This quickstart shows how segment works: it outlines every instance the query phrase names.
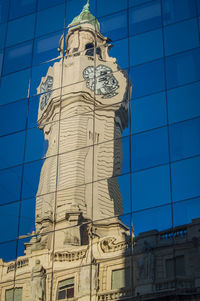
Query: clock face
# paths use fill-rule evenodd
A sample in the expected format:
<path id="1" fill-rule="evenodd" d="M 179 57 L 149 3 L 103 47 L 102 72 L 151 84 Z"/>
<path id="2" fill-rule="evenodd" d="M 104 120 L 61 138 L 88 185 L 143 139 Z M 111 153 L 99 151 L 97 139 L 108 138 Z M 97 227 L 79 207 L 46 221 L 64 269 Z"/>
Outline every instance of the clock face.
<path id="1" fill-rule="evenodd" d="M 99 65 L 95 68 L 94 66 L 89 66 L 85 68 L 83 72 L 83 76 L 86 81 L 86 85 L 90 90 L 94 91 L 96 95 L 102 95 L 102 98 L 110 98 L 118 94 L 119 93 L 115 92 L 119 87 L 119 84 L 113 74 L 112 69 L 104 65 Z"/>
<path id="2" fill-rule="evenodd" d="M 46 93 L 41 96 L 40 105 L 40 109 L 43 110 L 47 103 L 51 95 L 51 89 L 53 85 L 53 78 L 52 76 L 48 76 L 45 82 L 41 84 L 40 91 L 40 93 Z"/>

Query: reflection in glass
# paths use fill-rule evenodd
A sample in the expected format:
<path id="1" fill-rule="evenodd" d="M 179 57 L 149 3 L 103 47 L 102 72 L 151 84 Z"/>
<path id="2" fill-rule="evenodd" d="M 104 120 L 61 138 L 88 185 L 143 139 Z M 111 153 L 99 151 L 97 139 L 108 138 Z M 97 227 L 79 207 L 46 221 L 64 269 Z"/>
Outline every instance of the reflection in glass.
<path id="1" fill-rule="evenodd" d="M 2 73 L 3 59 L 3 51 L 0 51 L 0 77 Z"/>
<path id="2" fill-rule="evenodd" d="M 155 230 L 162 231 L 160 230 L 170 229 L 172 226 L 172 220 L 171 205 L 166 205 L 168 206 L 163 206 L 147 210 L 137 212 L 133 213 L 133 226 L 134 232 L 136 236 L 141 233 L 146 231 Z"/>
<path id="3" fill-rule="evenodd" d="M 24 165 L 23 181 L 22 194 L 22 198 L 30 198 L 35 196 L 37 191 L 40 174 L 41 168 L 43 164 L 43 160 L 40 160 L 35 162 L 29 163 Z M 55 190 L 55 187 L 54 188 Z"/>
<path id="4" fill-rule="evenodd" d="M 198 29 L 197 18 L 179 23 L 174 25 L 168 26 L 164 28 L 165 48 L 165 53 L 166 55 L 170 55 L 179 52 L 191 49 L 199 46 L 199 33 Z M 184 31 L 184 37 L 182 34 Z"/>
<path id="5" fill-rule="evenodd" d="M 126 237 L 128 241 L 129 238 L 129 234 L 130 236 L 131 232 L 133 229 L 131 225 L 132 221 L 131 223 L 131 214 L 124 214 L 119 217 L 121 222 L 126 226 Z M 134 235 L 134 233 L 131 234 Z"/>
<path id="6" fill-rule="evenodd" d="M 37 15 L 36 32 L 36 37 L 46 34 L 56 31 L 61 30 L 63 27 L 64 29 L 64 21 L 63 23 L 64 18 L 65 6 L 64 4 L 60 4 L 62 5 L 55 6 L 42 11 L 39 11 Z M 53 19 L 53 23 L 52 21 Z"/>
<path id="7" fill-rule="evenodd" d="M 197 1 L 197 7 L 198 15 L 200 15 L 200 1 L 198 0 Z"/>
<path id="8" fill-rule="evenodd" d="M 51 91 L 51 92 L 47 90 L 51 87 L 46 86 L 47 92 L 41 95 L 41 94 L 34 96 L 29 98 L 29 102 L 28 119 L 28 128 L 38 127 L 38 113 L 39 105 L 41 97 L 44 99 L 44 104 L 46 100 L 47 102 L 50 93 L 56 97 L 60 97 L 60 89 L 59 89 L 56 91 Z M 58 114 L 54 116 L 53 121 L 58 121 L 59 117 L 60 118 L 59 114 Z M 52 123 L 47 121 L 46 123 Z M 43 95 L 45 96 L 42 96 Z"/>
<path id="9" fill-rule="evenodd" d="M 21 186 L 22 172 L 22 166 L 18 166 L 20 167 L 16 167 L 3 170 L 0 171 L 0 184 L 1 182 L 0 189 L 0 194 L 1 196 L 0 201 L 0 205 L 14 201 L 16 201 L 20 199 Z"/>
<path id="10" fill-rule="evenodd" d="M 59 282 L 58 284 L 57 293 L 57 300 L 69 298 L 73 298 L 74 296 L 74 278 L 70 278 Z"/>
<path id="11" fill-rule="evenodd" d="M 152 0 L 129 0 L 129 6 L 131 6 L 129 7 L 138 5 L 149 2 L 150 1 Z"/>
<path id="12" fill-rule="evenodd" d="M 11 19 L 26 15 L 27 15 L 34 12 L 36 10 L 36 6 L 37 2 L 36 0 L 29 0 L 23 1 L 25 0 L 21 0 L 15 1 L 17 0 L 11 0 L 10 2 L 9 15 L 9 19 Z"/>
<path id="13" fill-rule="evenodd" d="M 173 204 L 173 210 L 174 224 L 175 226 L 187 224 L 191 223 L 193 219 L 195 219 L 199 218 L 200 206 L 200 200 L 199 198 L 195 198 L 190 200 L 178 202 Z"/>
<path id="14" fill-rule="evenodd" d="M 188 53 L 182 51 L 198 45 L 192 35 L 184 40 L 179 35 L 171 45 L 174 33 L 168 29 L 173 27 L 178 34 L 187 28 L 195 28 L 194 20 L 182 20 L 191 16 L 189 8 L 187 13 L 182 11 L 189 2 L 184 0 L 179 12 L 166 17 L 165 21 L 172 23 L 161 30 L 161 11 L 164 0 L 90 1 L 93 11 L 101 16 L 101 25 L 89 11 L 89 0 L 37 0 L 37 22 L 33 53 L 33 68 L 22 72 L 2 77 L 0 83 L 0 116 L 2 145 L 0 149 L 2 154 L 0 174 L 0 223 L 4 225 L 0 250 L 0 256 L 7 260 L 22 256 L 15 262 L 5 263 L 1 261 L 4 292 L 13 292 L 13 286 L 7 286 L 6 280 L 14 274 L 18 290 L 23 283 L 23 297 L 34 300 L 38 291 L 43 301 L 46 280 L 47 298 L 51 292 L 54 299 L 115 300 L 135 298 L 148 299 L 170 293 L 178 282 L 170 282 L 172 266 L 178 277 L 186 277 L 175 268 L 185 265 L 180 250 L 192 247 L 192 253 L 198 262 L 198 249 L 191 228 L 199 229 L 198 220 L 187 226 L 182 225 L 198 217 L 199 177 L 199 140 L 198 136 L 199 120 L 199 83 L 190 83 L 199 79 L 199 49 Z M 4 69 L 5 73 L 29 66 L 25 59 L 16 56 L 10 57 L 10 51 L 32 42 L 35 15 L 28 15 L 9 22 Z M 32 0 L 11 1 L 11 15 L 29 14 L 28 6 L 33 4 Z M 164 29 L 167 34 L 166 40 L 168 55 L 180 51 L 182 56 L 167 56 L 166 61 L 168 86 L 173 89 L 165 91 L 163 52 L 163 33 Z M 8 239 L 17 240 L 17 252 L 12 253 L 12 245 L 3 246 Z M 134 90 L 134 98 L 131 102 L 131 117 L 129 109 L 132 86 L 125 68 L 130 72 Z M 101 34 L 100 29 L 117 42 L 110 53 L 111 40 Z M 165 0 L 168 4 L 176 3 L 173 7 L 180 4 L 180 0 L 172 1 Z M 134 7 L 130 12 L 126 10 L 127 2 Z M 77 10 L 84 5 L 80 14 L 76 16 Z M 13 11 L 17 1 L 20 6 Z M 194 205 L 191 198 L 198 198 Z M 182 285 L 189 284 L 183 278 Z M 187 238 L 193 241 L 185 244 Z M 188 86 L 175 87 L 186 83 Z M 178 250 L 173 249 L 174 241 Z M 56 276 L 52 268 L 56 266 Z M 192 62 L 197 57 L 197 63 Z"/>
<path id="15" fill-rule="evenodd" d="M 200 156 L 193 158 L 174 163 L 171 165 L 172 181 L 172 195 L 173 201 L 183 200 L 186 199 L 198 196 L 200 195 L 200 179 L 199 175 L 200 161 Z"/>
<path id="16" fill-rule="evenodd" d="M 16 44 L 29 40 L 33 39 L 34 35 L 34 28 L 35 20 L 35 16 L 34 14 L 32 15 L 26 16 L 22 18 L 17 19 L 9 22 L 8 24 L 7 33 L 6 45 L 7 47 Z"/>
<path id="17" fill-rule="evenodd" d="M 131 131 L 132 133 L 136 133 L 150 129 L 166 125 L 167 120 L 166 109 L 165 97 L 165 93 L 163 92 L 164 93 L 155 94 L 138 99 L 134 101 L 131 101 L 131 128 L 132 126 Z"/>
<path id="18" fill-rule="evenodd" d="M 130 174 L 126 174 L 128 175 L 123 175 L 118 177 L 118 180 L 119 186 L 121 189 L 122 201 L 123 205 L 123 214 L 125 214 L 130 213 L 132 209 L 131 202 L 131 178 Z M 126 189 L 122 189 L 122 188 L 126 187 Z"/>
<path id="19" fill-rule="evenodd" d="M 42 159 L 42 158 L 56 154 L 56 150 L 55 149 L 55 153 L 47 154 L 46 152 L 48 148 L 48 141 L 45 139 L 44 141 L 44 136 L 42 131 L 40 129 L 36 128 L 28 130 L 27 129 L 26 145 L 25 162 Z M 53 125 L 49 124 L 49 128 Z"/>
<path id="20" fill-rule="evenodd" d="M 200 52 L 199 48 L 186 52 L 177 55 L 171 56 L 166 58 L 166 67 L 167 87 L 169 88 L 173 88 L 177 86 L 196 81 L 200 79 Z"/>
<path id="21" fill-rule="evenodd" d="M 21 202 L 20 215 L 20 223 L 19 232 L 19 236 L 25 234 L 30 236 L 35 229 L 35 198 L 33 198 L 31 199 L 24 200 Z"/>
<path id="22" fill-rule="evenodd" d="M 32 75 L 31 80 L 30 95 L 34 95 L 43 93 L 47 92 L 51 90 L 55 90 L 61 87 L 62 69 L 62 60 L 54 60 L 47 63 L 39 65 L 39 66 L 32 67 Z M 52 80 L 50 79 L 54 77 L 53 75 L 55 74 L 51 74 L 51 75 L 48 79 L 44 80 L 40 78 L 46 77 L 45 76 L 50 66 L 53 66 L 54 64 L 54 68 L 56 76 L 56 80 Z M 60 95 L 60 90 L 56 90 L 58 91 L 55 91 L 55 97 L 59 97 L 57 96 Z M 42 98 L 46 98 L 44 95 Z"/>
<path id="23" fill-rule="evenodd" d="M 171 123 L 180 121 L 199 116 L 200 114 L 200 104 L 199 100 L 200 90 L 200 83 L 199 82 L 170 90 L 167 92 L 168 104 L 168 114 L 169 122 Z"/>
<path id="24" fill-rule="evenodd" d="M 6 74 L 30 67 L 31 63 L 32 55 L 32 42 L 27 42 L 13 47 L 7 48 L 5 51 L 4 59 L 3 72 L 4 76 Z"/>
<path id="25" fill-rule="evenodd" d="M 197 119 L 190 120 L 180 123 L 172 125 L 171 125 L 169 129 L 170 133 L 170 146 L 171 160 L 173 161 L 183 159 L 191 156 L 198 155 L 200 154 L 200 139 L 199 135 L 200 123 L 200 118 L 195 118 Z"/>
<path id="26" fill-rule="evenodd" d="M 168 164 L 163 166 L 157 167 L 138 172 L 132 174 L 132 207 L 134 211 L 137 210 L 149 208 L 156 206 L 162 205 L 170 202 L 171 197 L 170 196 L 170 187 L 169 168 Z"/>
<path id="27" fill-rule="evenodd" d="M 0 136 L 3 135 L 22 130 L 24 130 L 26 125 L 27 111 L 27 100 L 21 100 L 23 101 L 16 102 L 11 104 L 0 106 Z"/>
<path id="28" fill-rule="evenodd" d="M 178 256 L 173 257 L 175 258 L 170 258 L 166 259 L 165 265 L 166 263 L 166 277 L 169 279 L 174 279 L 176 277 L 184 277 L 186 273 L 185 272 L 185 260 L 184 255 Z"/>
<path id="29" fill-rule="evenodd" d="M 163 49 L 162 30 L 160 29 L 158 30 L 157 30 L 142 34 L 134 36 L 130 38 L 130 54 L 131 52 L 130 61 L 130 65 L 137 65 L 143 63 L 160 58 L 163 56 Z"/>
<path id="30" fill-rule="evenodd" d="M 162 26 L 161 17 L 161 13 L 160 0 L 156 0 L 145 3 L 145 4 L 134 7 L 129 10 L 129 34 L 132 35 L 138 34 L 143 32 L 152 30 L 158 28 Z"/>
<path id="31" fill-rule="evenodd" d="M 109 36 L 114 42 L 114 40 L 118 40 L 124 38 L 128 36 L 127 19 L 127 12 L 126 10 L 124 11 L 100 18 L 99 20 L 101 24 L 101 31 L 104 36 Z"/>
<path id="32" fill-rule="evenodd" d="M 59 153 L 61 154 L 73 151 L 77 149 L 80 149 L 80 153 L 85 152 L 84 148 L 87 146 L 90 146 L 94 144 L 94 143 L 93 139 L 89 139 L 92 137 L 89 137 L 88 142 L 86 145 L 84 129 L 79 131 L 75 130 L 76 125 L 79 124 L 83 124 L 87 123 L 87 122 L 91 124 L 91 130 L 94 126 L 94 114 L 92 111 L 91 113 L 85 114 L 79 114 L 63 119 L 60 120 L 60 124 L 59 135 L 60 133 L 59 142 Z M 63 109 L 62 111 L 62 115 L 60 116 L 64 117 L 65 113 Z M 70 139 L 69 140 L 68 142 L 66 138 Z M 71 156 L 70 153 L 69 156 Z"/>
<path id="33" fill-rule="evenodd" d="M 58 33 L 51 34 L 44 37 L 39 38 L 35 40 L 34 44 L 33 57 L 33 65 L 35 65 L 54 59 L 58 57 L 58 46 L 60 38 L 62 34 L 62 32 L 56 32 Z"/>
<path id="34" fill-rule="evenodd" d="M 117 62 L 120 66 L 121 69 L 127 68 L 129 64 L 128 61 L 129 60 L 128 53 L 128 38 L 127 38 L 115 42 L 115 47 L 112 47 L 110 50 L 110 56 L 113 57 L 117 57 Z"/>
<path id="35" fill-rule="evenodd" d="M 19 202 L 15 202 L 15 203 L 6 204 L 2 206 L 0 206 L 0 225 L 1 231 L 0 242 L 2 242 L 17 239 L 18 232 L 19 214 Z"/>
<path id="36" fill-rule="evenodd" d="M 6 31 L 6 23 L 2 24 L 0 26 L 0 33 L 1 31 L 0 40 L 0 49 L 4 47 L 5 43 Z"/>
<path id="37" fill-rule="evenodd" d="M 168 134 L 167 127 L 163 127 L 165 128 L 158 129 L 135 135 L 131 136 L 132 142 L 132 168 L 133 172 L 142 169 L 152 167 L 157 165 L 162 164 L 168 163 L 169 159 L 168 150 Z M 147 151 L 148 148 L 148 153 Z"/>
<path id="38" fill-rule="evenodd" d="M 7 18 L 8 18 L 8 14 L 9 2 L 4 0 L 0 0 L 0 23 L 6 22 Z"/>
<path id="39" fill-rule="evenodd" d="M 0 105 L 5 104 L 21 99 L 25 98 L 28 96 L 28 92 L 30 76 L 30 71 L 31 70 L 27 69 L 22 71 L 11 74 L 7 76 L 2 77 L 0 83 Z M 11 87 L 16 87 L 12 90 Z"/>
<path id="40" fill-rule="evenodd" d="M 2 243 L 0 243 L 0 258 L 3 258 L 5 262 L 9 261 L 14 260 L 16 259 L 17 251 L 17 240 L 13 240 L 13 241 Z M 14 281 L 14 274 L 13 272 L 13 277 L 10 276 L 10 281 L 6 282 L 9 284 L 12 284 L 12 278 Z M 15 266 L 13 265 L 9 268 L 13 271 L 15 270 Z"/>
<path id="41" fill-rule="evenodd" d="M 130 71 L 131 79 L 134 81 L 133 94 L 135 98 L 158 92 L 164 90 L 164 69 L 163 60 L 159 60 L 152 62 L 141 65 L 136 67 L 132 67 Z"/>
<path id="42" fill-rule="evenodd" d="M 48 0 L 48 2 L 42 0 L 38 0 L 38 10 L 42 10 L 46 8 L 60 4 L 64 2 L 64 0 Z"/>
<path id="43" fill-rule="evenodd" d="M 6 168 L 9 167 L 20 164 L 23 162 L 24 147 L 25 139 L 25 131 L 6 136 L 0 137 L 0 169 Z"/>
<path id="44" fill-rule="evenodd" d="M 74 27 L 68 31 L 66 38 L 67 52 L 68 56 L 64 57 L 63 74 L 63 92 L 61 100 L 57 88 L 61 78 L 62 60 L 53 62 L 51 68 L 48 64 L 33 69 L 31 93 L 45 93 L 40 95 L 37 125 L 43 130 L 48 143 L 47 154 L 52 155 L 57 147 L 57 136 L 59 140 L 59 155 L 57 168 L 57 156 L 50 157 L 45 160 L 41 169 L 37 192 L 35 191 L 36 183 L 30 182 L 35 187 L 32 191 L 23 184 L 23 198 L 33 196 L 33 191 L 36 192 L 36 212 L 35 219 L 36 232 L 41 236 L 41 240 L 35 247 L 43 249 L 47 242 L 47 236 L 43 238 L 41 234 L 52 228 L 53 218 L 55 209 L 57 218 L 56 227 L 75 226 L 83 221 L 100 220 L 104 224 L 108 224 L 104 217 L 112 217 L 123 213 L 122 198 L 117 177 L 122 173 L 130 172 L 129 153 L 129 137 L 121 140 L 122 130 L 128 126 L 128 90 L 129 88 L 127 74 L 119 69 L 114 59 L 109 57 L 108 52 L 109 47 L 108 40 L 94 31 L 94 21 L 99 31 L 99 23 L 91 18 L 89 26 L 84 23 L 79 27 Z M 96 62 L 96 68 L 94 68 L 92 47 L 95 43 L 94 34 L 98 38 Z M 57 124 L 53 123 L 55 116 L 59 116 L 60 108 L 62 117 L 59 137 L 57 130 Z M 80 227 L 77 225 L 77 231 L 73 233 L 71 228 L 70 244 L 74 243 L 80 234 Z M 118 218 L 113 220 L 116 229 L 115 232 L 123 230 L 123 225 Z M 24 180 L 30 171 L 34 167 L 32 163 L 24 166 Z M 88 10 L 90 4 L 86 3 L 79 17 L 85 19 L 85 13 L 90 14 Z M 61 248 L 65 242 L 62 237 L 55 242 L 57 247 Z M 59 52 L 63 52 L 64 36 L 61 36 Z M 94 103 L 96 111 L 95 127 L 93 123 L 93 110 Z M 57 188 L 58 192 L 56 205 L 55 202 L 55 194 L 49 194 Z M 70 25 L 76 24 L 76 17 Z M 30 141 L 27 133 L 27 147 Z M 35 248 L 32 240 L 30 248 Z M 104 181 L 92 182 L 100 179 L 105 179 Z M 131 211 L 130 202 L 127 210 Z M 79 114 L 82 112 L 91 112 L 87 114 Z M 71 85 L 73 80 L 77 85 Z M 122 144 L 124 159 L 122 159 Z M 81 70 L 76 70 L 77 66 Z M 104 143 L 105 139 L 109 141 Z"/>
<path id="45" fill-rule="evenodd" d="M 95 172 L 94 181 L 102 179 L 107 179 L 113 176 L 118 176 L 121 174 L 130 172 L 130 137 L 125 137 L 122 139 L 117 139 L 102 143 L 94 147 L 94 160 L 95 162 L 93 167 Z M 120 129 L 115 129 L 115 131 L 119 130 Z M 101 171 L 101 167 L 102 165 L 102 169 Z M 123 153 L 122 151 L 123 148 Z"/>
<path id="46" fill-rule="evenodd" d="M 86 1 L 84 0 L 67 0 L 66 7 L 66 20 L 65 25 L 68 26 L 77 15 L 78 10 L 80 12 L 86 3 Z M 96 1 L 90 1 L 89 5 L 90 7 L 90 11 L 94 14 L 95 14 L 96 8 Z M 90 13 L 90 18 L 93 19 L 95 19 L 95 17 L 91 14 Z M 87 24 L 87 17 L 85 21 Z"/>
<path id="47" fill-rule="evenodd" d="M 163 20 L 163 21 L 165 25 L 181 21 L 182 20 L 191 18 L 196 16 L 196 9 L 195 0 L 175 0 L 177 1 L 171 0 L 162 0 Z"/>
<path id="48" fill-rule="evenodd" d="M 112 1 L 108 2 L 110 3 L 108 4 L 107 0 L 97 0 L 97 15 L 98 17 L 104 15 L 112 14 L 113 13 L 127 8 L 128 0 L 119 0 L 114 2 Z"/>

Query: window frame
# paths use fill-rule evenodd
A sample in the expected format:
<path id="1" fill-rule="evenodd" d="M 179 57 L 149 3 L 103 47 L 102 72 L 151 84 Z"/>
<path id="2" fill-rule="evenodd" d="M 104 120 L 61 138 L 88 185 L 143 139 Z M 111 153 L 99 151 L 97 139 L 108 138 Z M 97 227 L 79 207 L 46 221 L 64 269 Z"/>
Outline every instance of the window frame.
<path id="1" fill-rule="evenodd" d="M 57 282 L 56 299 L 57 300 L 73 300 L 75 295 L 75 277 L 71 277 L 67 278 L 61 279 Z M 61 299 L 58 298 L 58 296 L 60 292 L 65 292 L 65 297 Z M 72 289 L 73 287 L 73 296 L 71 297 L 66 296 L 68 295 L 69 288 L 70 289 Z M 63 285 L 60 283 L 64 282 L 69 281 L 71 280 L 74 282 L 71 284 L 67 284 Z"/>
<path id="2" fill-rule="evenodd" d="M 164 266 L 165 270 L 165 277 L 167 280 L 171 280 L 177 278 L 185 278 L 186 276 L 186 271 L 185 258 L 184 254 L 179 254 L 172 257 L 173 256 L 165 258 L 164 262 L 165 268 Z M 176 261 L 177 263 L 177 258 L 183 258 L 184 268 L 184 275 L 178 275 L 177 272 L 177 266 Z M 172 276 L 168 276 L 167 273 L 167 262 L 170 261 L 172 262 L 172 265 L 174 269 L 172 273 L 173 273 Z M 174 261 L 174 266 L 173 264 Z"/>
<path id="3" fill-rule="evenodd" d="M 12 291 L 13 291 L 13 297 L 14 295 L 13 301 L 15 301 L 16 297 L 15 299 L 15 290 L 20 290 L 21 292 L 21 301 L 23 301 L 23 287 L 19 286 L 21 287 L 15 287 L 5 288 L 5 298 L 4 299 L 5 301 L 9 301 L 9 299 L 6 299 L 6 296 L 7 292 Z"/>

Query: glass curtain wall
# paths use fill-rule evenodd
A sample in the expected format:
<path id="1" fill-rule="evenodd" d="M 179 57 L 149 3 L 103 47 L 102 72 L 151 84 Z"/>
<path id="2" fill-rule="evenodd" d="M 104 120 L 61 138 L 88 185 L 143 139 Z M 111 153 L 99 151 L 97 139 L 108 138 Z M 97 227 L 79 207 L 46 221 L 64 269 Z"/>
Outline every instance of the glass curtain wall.
<path id="1" fill-rule="evenodd" d="M 128 119 L 122 132 L 122 140 L 123 158 L 120 172 L 113 173 L 113 182 L 117 177 L 123 201 L 123 209 L 119 219 L 128 227 L 133 241 L 143 232 L 155 230 L 174 234 L 173 229 L 178 226 L 190 223 L 195 219 L 200 217 L 200 138 L 199 134 L 200 124 L 200 0 L 90 0 L 90 10 L 100 24 L 100 33 L 111 40 L 112 47 L 109 52 L 110 56 L 116 58 L 121 70 L 126 71 L 132 91 L 128 96 Z M 52 153 L 47 154 L 48 142 L 38 124 L 38 109 L 41 93 L 48 94 L 48 90 L 38 88 L 42 78 L 46 76 L 48 69 L 56 63 L 61 64 L 61 74 L 64 61 L 63 56 L 67 55 L 65 42 L 62 51 L 58 50 L 60 38 L 67 35 L 68 26 L 81 11 L 86 2 L 85 0 L 0 0 L 0 175 L 0 257 L 5 261 L 13 260 L 24 254 L 24 243 L 28 243 L 35 233 L 35 214 L 36 198 L 42 166 L 48 161 L 52 164 L 56 164 L 58 171 L 60 162 L 73 157 L 77 150 L 69 147 L 67 151 L 60 149 L 59 143 Z M 59 177 L 48 191 L 42 190 L 42 198 L 47 192 L 49 198 L 58 199 L 62 192 L 70 188 L 67 183 L 59 189 Z M 60 299 L 72 296 L 74 280 L 71 276 L 71 282 L 66 284 L 59 283 L 57 295 Z M 95 184 L 108 180 L 102 175 L 95 177 L 94 171 L 90 180 L 77 185 L 90 187 L 92 202 L 95 195 Z M 66 121 L 61 111 L 49 126 L 54 125 L 55 135 L 58 140 Z M 114 289 L 120 287 L 120 279 L 125 272 L 121 269 L 113 271 L 112 285 Z M 101 145 L 91 140 L 90 148 L 94 158 L 98 147 L 109 148 L 110 142 L 105 138 Z M 54 91 L 61 99 L 65 92 L 62 75 L 54 86 Z M 98 108 L 94 102 L 92 123 L 94 128 L 99 115 Z M 182 259 L 173 253 L 177 270 Z M 167 274 L 172 273 L 170 257 L 166 264 Z M 89 112 L 82 112 L 70 117 L 72 121 Z M 100 55 L 97 47 L 93 53 L 95 69 L 95 56 Z M 95 46 L 88 45 L 88 51 Z M 91 223 L 98 221 L 97 216 Z M 95 162 L 91 162 L 93 171 Z M 7 294 L 12 294 L 12 289 Z"/>

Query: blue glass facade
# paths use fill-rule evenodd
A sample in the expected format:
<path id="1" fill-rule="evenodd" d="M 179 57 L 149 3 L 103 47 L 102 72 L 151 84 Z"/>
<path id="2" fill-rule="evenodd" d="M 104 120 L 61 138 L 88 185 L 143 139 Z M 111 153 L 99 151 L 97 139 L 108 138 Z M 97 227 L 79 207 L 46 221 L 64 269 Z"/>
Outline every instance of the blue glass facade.
<path id="1" fill-rule="evenodd" d="M 110 56 L 116 57 L 120 67 L 128 72 L 132 86 L 132 94 L 129 104 L 129 122 L 123 133 L 123 164 L 121 174 L 114 174 L 118 179 L 123 199 L 123 215 L 121 219 L 136 236 L 143 231 L 172 229 L 176 226 L 191 222 L 195 218 L 200 217 L 200 102 L 200 0 L 90 0 L 90 10 L 100 23 L 101 33 L 111 39 L 114 47 L 110 51 Z M 46 75 L 49 66 L 62 59 L 63 54 L 58 52 L 59 38 L 68 32 L 68 25 L 80 12 L 86 0 L 9 0 L 0 0 L 0 155 L 0 257 L 6 261 L 15 259 L 18 255 L 23 255 L 23 242 L 22 235 L 30 235 L 35 228 L 35 203 L 41 169 L 44 160 L 52 160 L 46 156 L 48 145 L 41 130 L 37 127 L 38 109 L 40 93 L 37 89 L 42 77 Z M 63 94 L 62 78 L 56 87 L 61 95 Z M 58 151 L 52 155 L 59 161 L 64 155 Z M 51 187 L 50 193 L 57 193 L 57 187 Z M 62 115 L 57 123 L 62 121 Z"/>

